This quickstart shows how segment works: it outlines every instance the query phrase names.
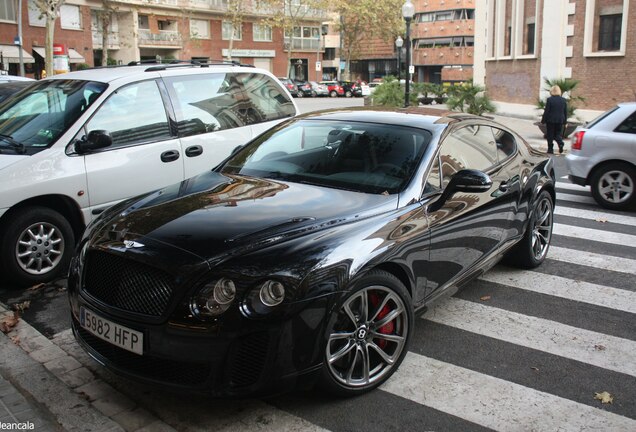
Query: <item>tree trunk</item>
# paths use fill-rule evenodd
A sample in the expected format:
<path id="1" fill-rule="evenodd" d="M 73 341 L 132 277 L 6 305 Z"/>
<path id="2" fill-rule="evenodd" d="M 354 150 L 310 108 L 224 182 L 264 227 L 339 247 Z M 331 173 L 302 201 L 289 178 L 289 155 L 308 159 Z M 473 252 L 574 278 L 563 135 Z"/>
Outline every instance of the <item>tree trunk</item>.
<path id="1" fill-rule="evenodd" d="M 289 48 L 287 54 L 287 77 L 290 78 L 291 76 L 291 70 L 292 66 L 291 63 L 291 59 L 293 48 L 293 28 L 292 28 L 290 33 L 289 40 L 288 45 L 289 43 Z"/>
<path id="2" fill-rule="evenodd" d="M 111 19 L 110 18 L 110 14 L 106 12 L 101 12 L 103 13 L 102 18 L 102 53 L 101 66 L 106 67 L 108 64 L 108 40 L 110 23 Z"/>
<path id="3" fill-rule="evenodd" d="M 229 42 L 228 49 L 228 54 L 227 58 L 231 63 L 232 59 L 232 54 L 234 38 L 234 34 L 235 30 L 233 25 L 232 29 Z"/>
<path id="4" fill-rule="evenodd" d="M 47 76 L 54 76 L 53 53 L 53 45 L 55 25 L 55 16 L 52 17 L 47 15 L 46 17 L 45 38 L 45 68 Z"/>

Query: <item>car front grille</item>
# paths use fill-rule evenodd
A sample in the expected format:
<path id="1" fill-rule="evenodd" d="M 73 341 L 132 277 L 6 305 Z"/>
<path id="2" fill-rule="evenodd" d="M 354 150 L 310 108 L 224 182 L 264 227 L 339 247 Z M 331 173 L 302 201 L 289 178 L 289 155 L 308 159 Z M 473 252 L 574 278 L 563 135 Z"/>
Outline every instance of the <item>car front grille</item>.
<path id="1" fill-rule="evenodd" d="M 210 373 L 210 366 L 206 364 L 169 360 L 145 355 L 141 356 L 115 346 L 94 336 L 82 328 L 75 321 L 74 326 L 81 339 L 94 351 L 114 366 L 126 372 L 151 380 L 176 384 L 202 386 L 206 381 Z"/>
<path id="2" fill-rule="evenodd" d="M 267 356 L 269 343 L 269 338 L 267 333 L 257 333 L 244 337 L 238 341 L 238 347 L 234 356 L 231 371 L 231 386 L 237 388 L 249 386 L 255 384 L 261 376 L 264 368 Z"/>
<path id="3" fill-rule="evenodd" d="M 83 289 L 89 294 L 107 305 L 124 310 L 151 316 L 162 316 L 166 309 L 173 293 L 173 278 L 168 274 L 156 268 L 101 251 L 89 251 L 86 263 Z"/>

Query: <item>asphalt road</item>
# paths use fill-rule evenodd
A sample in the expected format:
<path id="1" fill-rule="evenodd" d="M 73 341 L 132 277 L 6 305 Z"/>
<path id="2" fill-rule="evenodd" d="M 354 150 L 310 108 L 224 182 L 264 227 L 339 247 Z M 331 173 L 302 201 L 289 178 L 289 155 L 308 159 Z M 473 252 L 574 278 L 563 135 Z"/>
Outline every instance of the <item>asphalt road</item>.
<path id="1" fill-rule="evenodd" d="M 222 401 L 160 392 L 118 378 L 95 364 L 88 365 L 103 379 L 178 430 L 246 430 L 421 431 L 538 430 L 636 430 L 636 217 L 634 213 L 604 211 L 594 203 L 588 190 L 567 182 L 563 156 L 554 156 L 557 173 L 557 202 L 553 240 L 547 261 L 534 271 L 521 271 L 500 265 L 417 319 L 411 350 L 399 371 L 381 389 L 359 398 L 335 400 L 316 393 L 295 393 L 265 400 Z M 10 305 L 27 300 L 32 301 L 23 318 L 48 336 L 68 330 L 68 310 L 63 280 L 32 290 L 18 291 L 2 283 L 0 301 Z M 360 99 L 298 99 L 302 111 L 363 104 Z M 515 128 L 537 146 L 541 139 L 528 121 L 497 119 Z M 605 390 L 614 396 L 613 404 L 603 404 L 593 397 Z"/>

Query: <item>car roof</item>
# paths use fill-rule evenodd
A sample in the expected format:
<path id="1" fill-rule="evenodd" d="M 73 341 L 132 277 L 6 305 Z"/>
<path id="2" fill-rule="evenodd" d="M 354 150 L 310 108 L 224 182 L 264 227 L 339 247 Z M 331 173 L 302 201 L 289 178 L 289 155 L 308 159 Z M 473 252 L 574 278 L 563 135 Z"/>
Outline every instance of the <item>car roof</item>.
<path id="1" fill-rule="evenodd" d="M 129 65 L 113 67 L 93 68 L 56 75 L 46 78 L 47 80 L 68 79 L 87 80 L 108 83 L 124 78 L 129 78 L 137 75 L 141 78 L 152 72 L 162 72 L 168 75 L 184 73 L 197 73 L 184 71 L 219 72 L 225 72 L 242 71 L 247 72 L 257 70 L 252 67 L 228 63 L 210 64 L 208 65 L 181 63 L 176 64 L 157 64 Z"/>

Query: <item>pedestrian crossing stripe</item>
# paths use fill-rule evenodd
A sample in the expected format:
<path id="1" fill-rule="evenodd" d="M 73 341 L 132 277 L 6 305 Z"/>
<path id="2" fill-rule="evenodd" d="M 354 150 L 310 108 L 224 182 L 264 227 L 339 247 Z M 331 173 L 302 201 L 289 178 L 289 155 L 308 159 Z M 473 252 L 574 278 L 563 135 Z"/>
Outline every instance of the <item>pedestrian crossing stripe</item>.
<path id="1" fill-rule="evenodd" d="M 558 206 L 559 203 L 564 201 L 578 203 L 593 205 L 597 205 L 596 201 L 590 196 L 577 195 L 573 194 L 563 193 L 557 191 L 556 196 L 556 201 Z"/>
<path id="2" fill-rule="evenodd" d="M 636 275 L 636 260 L 611 256 L 604 254 L 598 254 L 591 252 L 575 250 L 551 245 L 548 252 L 547 258 L 553 260 L 591 267 L 601 270 L 606 270 Z"/>
<path id="3" fill-rule="evenodd" d="M 573 217 L 597 221 L 604 221 L 608 223 L 613 223 L 627 225 L 632 227 L 636 227 L 636 217 L 625 215 L 612 214 L 600 211 L 580 209 L 560 205 L 556 204 L 554 214 L 559 215 Z"/>
<path id="4" fill-rule="evenodd" d="M 618 244 L 629 247 L 636 248 L 636 235 L 632 235 L 621 233 L 617 233 L 600 230 L 569 225 L 558 223 L 553 223 L 553 235 L 559 235 L 581 239 L 612 244 Z"/>

